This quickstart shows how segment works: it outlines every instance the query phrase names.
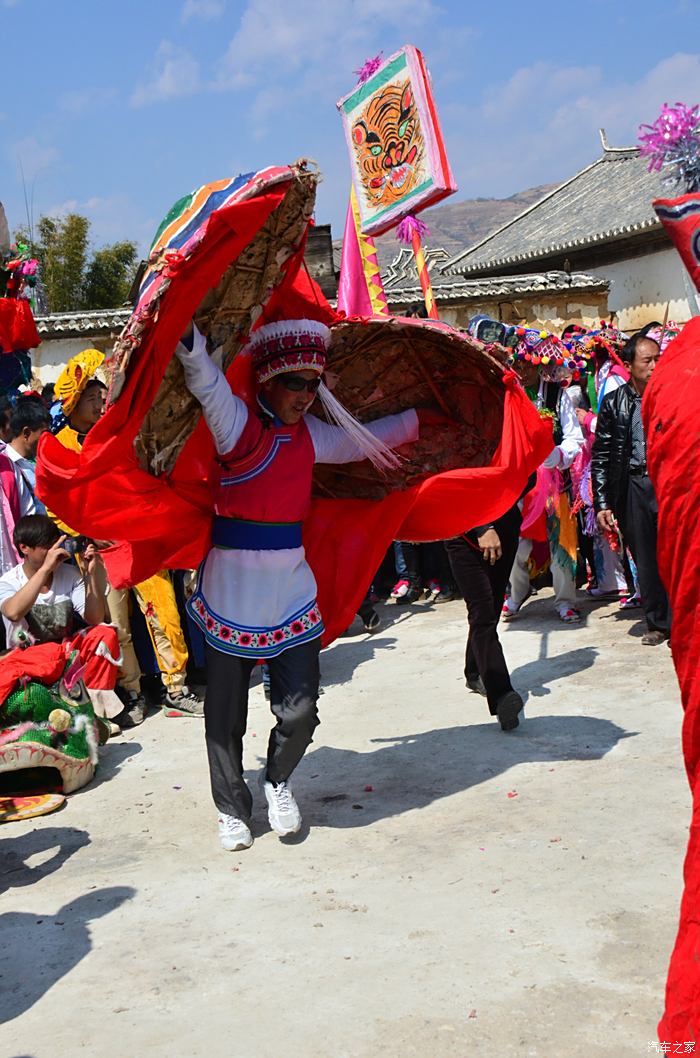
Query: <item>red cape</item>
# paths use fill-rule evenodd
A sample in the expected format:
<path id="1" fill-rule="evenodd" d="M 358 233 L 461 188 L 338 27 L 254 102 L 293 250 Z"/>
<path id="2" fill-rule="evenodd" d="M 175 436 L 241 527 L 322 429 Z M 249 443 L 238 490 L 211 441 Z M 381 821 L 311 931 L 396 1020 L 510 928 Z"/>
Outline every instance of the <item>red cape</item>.
<path id="1" fill-rule="evenodd" d="M 207 291 L 215 285 L 283 198 L 285 186 L 280 184 L 248 201 L 212 213 L 205 236 L 177 270 L 158 307 L 157 319 L 148 322 L 130 364 L 123 392 L 90 433 L 80 454 L 67 450 L 49 434 L 41 439 L 37 472 L 37 491 L 48 507 L 76 530 L 98 540 L 123 541 L 104 552 L 110 580 L 116 587 L 138 583 L 162 568 L 195 568 L 209 549 L 212 503 L 208 482 L 213 455 L 213 444 L 205 423 L 199 422 L 170 475 L 158 479 L 140 469 L 132 446 L 182 332 Z M 542 420 L 511 372 L 504 373 L 504 414 L 501 444 L 489 468 L 446 472 L 382 501 L 314 501 L 303 532 L 307 556 L 317 580 L 319 603 L 326 627 L 326 645 L 349 625 L 392 539 L 421 541 L 447 538 L 500 516 L 518 499 L 529 477 L 551 450 L 551 428 Z M 314 318 L 331 325 L 338 317 L 303 267 L 303 246 L 288 262 L 284 279 L 266 305 L 260 323 L 282 318 Z M 233 390 L 250 399 L 248 358 L 238 355 L 228 373 Z"/>
<path id="2" fill-rule="evenodd" d="M 700 360 L 700 318 L 694 318 L 665 350 L 644 396 L 643 413 L 648 445 L 649 468 L 659 504 L 658 557 L 660 572 L 669 594 L 673 616 L 672 653 L 681 691 L 684 713 L 682 739 L 684 757 L 692 795 L 692 820 L 684 870 L 685 888 L 681 906 L 679 930 L 668 973 L 665 1013 L 659 1025 L 659 1040 L 681 1044 L 700 1039 L 700 782 L 700 538 L 700 462 L 697 457 L 700 438 L 698 364 Z"/>

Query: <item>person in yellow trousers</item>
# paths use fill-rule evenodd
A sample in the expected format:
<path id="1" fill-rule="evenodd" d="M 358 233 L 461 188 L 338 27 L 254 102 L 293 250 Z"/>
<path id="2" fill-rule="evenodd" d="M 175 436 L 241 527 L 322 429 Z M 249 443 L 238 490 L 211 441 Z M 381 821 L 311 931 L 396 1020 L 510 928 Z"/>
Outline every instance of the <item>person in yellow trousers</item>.
<path id="1" fill-rule="evenodd" d="M 164 715 L 203 715 L 202 700 L 185 684 L 188 653 L 171 578 L 167 571 L 162 571 L 134 587 L 133 593 L 145 619 L 165 688 Z M 55 384 L 55 398 L 61 402 L 65 422 L 56 433 L 56 438 L 66 447 L 79 453 L 88 432 L 103 414 L 107 388 L 94 376 L 105 355 L 94 348 L 79 353 L 69 361 Z M 113 720 L 122 727 L 132 727 L 143 722 L 147 706 L 141 690 L 141 673 L 132 642 L 129 590 L 109 588 L 107 599 L 111 618 L 117 628 L 123 661 L 117 691 L 125 707 Z M 73 529 L 54 518 L 62 531 L 75 535 Z"/>

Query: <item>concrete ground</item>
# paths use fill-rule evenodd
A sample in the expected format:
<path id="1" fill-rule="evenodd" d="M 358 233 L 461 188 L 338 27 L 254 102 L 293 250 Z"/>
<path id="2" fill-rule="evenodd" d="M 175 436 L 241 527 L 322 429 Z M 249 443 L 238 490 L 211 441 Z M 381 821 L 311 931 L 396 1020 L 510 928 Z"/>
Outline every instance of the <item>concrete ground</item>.
<path id="1" fill-rule="evenodd" d="M 55 815 L 1 828 L 0 884 L 2 1055 L 27 1058 L 230 1058 L 466 1058 L 477 1055 L 591 1058 L 649 1054 L 662 1004 L 665 973 L 675 933 L 690 802 L 681 759 L 679 698 L 668 649 L 641 647 L 639 613 L 621 615 L 615 606 L 584 603 L 584 626 L 564 626 L 553 617 L 546 591 L 502 632 L 515 686 L 528 695 L 527 718 L 515 733 L 502 734 L 480 698 L 465 691 L 461 674 L 464 627 L 463 605 L 384 609 L 385 628 L 372 638 L 355 628 L 323 655 L 322 727 L 296 775 L 295 790 L 307 824 L 299 839 L 283 843 L 271 832 L 259 796 L 254 813 L 255 846 L 243 854 L 226 854 L 218 848 L 215 814 L 209 799 L 201 720 L 156 717 L 106 747 L 97 779 Z M 271 721 L 260 686 L 253 688 L 246 763 L 256 781 Z"/>

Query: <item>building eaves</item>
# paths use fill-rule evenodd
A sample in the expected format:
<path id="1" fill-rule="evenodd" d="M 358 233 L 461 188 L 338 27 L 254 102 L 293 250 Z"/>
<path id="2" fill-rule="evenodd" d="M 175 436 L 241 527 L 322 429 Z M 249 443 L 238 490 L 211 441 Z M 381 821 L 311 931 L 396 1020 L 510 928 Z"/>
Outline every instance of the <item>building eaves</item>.
<path id="1" fill-rule="evenodd" d="M 609 288 L 609 282 L 603 278 L 582 273 L 567 274 L 561 270 L 548 272 L 513 276 L 474 278 L 460 280 L 456 277 L 452 280 L 446 276 L 431 279 L 433 291 L 437 302 L 475 302 L 500 299 L 505 300 L 526 296 L 570 293 L 605 293 Z M 391 288 L 384 288 L 390 305 L 403 305 L 424 299 L 417 277 L 413 283 Z"/>
<path id="2" fill-rule="evenodd" d="M 105 337 L 121 331 L 131 315 L 131 309 L 129 306 L 116 309 L 58 313 L 36 316 L 35 320 L 38 331 L 42 339 L 78 337 L 86 336 Z"/>

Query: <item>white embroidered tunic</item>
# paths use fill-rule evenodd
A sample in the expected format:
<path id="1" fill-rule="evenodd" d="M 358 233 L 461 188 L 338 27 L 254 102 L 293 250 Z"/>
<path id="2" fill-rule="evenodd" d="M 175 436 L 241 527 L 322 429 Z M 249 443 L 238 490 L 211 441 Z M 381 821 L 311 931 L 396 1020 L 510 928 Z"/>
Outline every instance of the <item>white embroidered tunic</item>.
<path id="1" fill-rule="evenodd" d="M 214 438 L 220 471 L 215 497 L 214 545 L 200 568 L 197 588 L 188 609 L 213 648 L 242 657 L 268 658 L 322 634 L 323 622 L 316 603 L 316 583 L 301 544 L 301 524 L 309 508 L 313 462 L 348 463 L 365 457 L 344 430 L 307 414 L 298 425 L 283 425 L 262 404 L 257 415 L 232 391 L 225 377 L 207 353 L 205 339 L 195 328 L 192 352 L 180 343 L 177 354 L 184 368 L 188 388 L 202 405 L 204 417 Z M 394 448 L 418 438 L 418 418 L 413 409 L 367 425 L 372 434 Z"/>

